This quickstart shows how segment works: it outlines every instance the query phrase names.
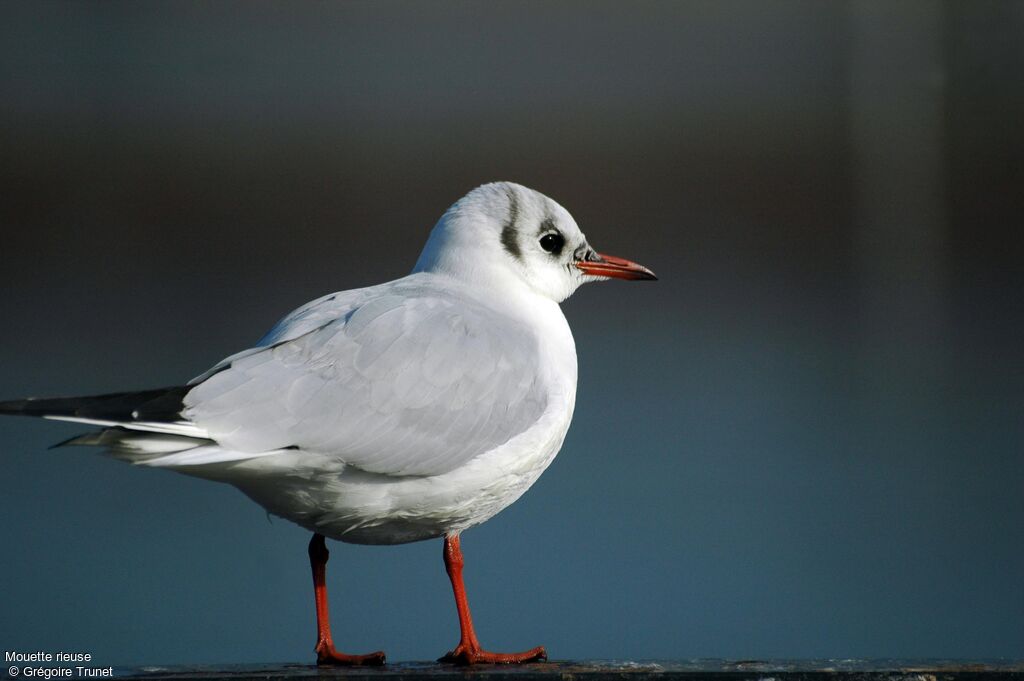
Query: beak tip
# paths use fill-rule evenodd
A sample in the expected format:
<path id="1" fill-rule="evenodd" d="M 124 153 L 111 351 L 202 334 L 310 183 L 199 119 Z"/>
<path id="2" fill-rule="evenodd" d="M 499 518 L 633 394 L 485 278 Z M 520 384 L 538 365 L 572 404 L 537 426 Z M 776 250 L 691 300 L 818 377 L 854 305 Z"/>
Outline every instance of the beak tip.
<path id="1" fill-rule="evenodd" d="M 658 280 L 658 276 L 651 270 L 647 267 L 638 265 L 638 272 L 637 272 L 639 280 L 645 280 L 654 281 Z"/>

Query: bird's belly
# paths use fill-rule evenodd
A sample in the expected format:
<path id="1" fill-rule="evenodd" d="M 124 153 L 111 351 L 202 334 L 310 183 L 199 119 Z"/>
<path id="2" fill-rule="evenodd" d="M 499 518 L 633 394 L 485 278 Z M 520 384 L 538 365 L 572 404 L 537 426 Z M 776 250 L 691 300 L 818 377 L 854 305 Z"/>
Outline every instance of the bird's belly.
<path id="1" fill-rule="evenodd" d="M 549 465 L 562 445 L 572 414 L 572 399 L 567 407 L 549 410 L 536 425 L 515 438 L 451 471 L 440 475 L 396 477 L 371 473 L 308 453 L 293 452 L 236 463 L 231 482 L 270 512 L 335 540 L 364 544 L 398 544 L 434 538 L 482 523 L 518 499 Z"/>

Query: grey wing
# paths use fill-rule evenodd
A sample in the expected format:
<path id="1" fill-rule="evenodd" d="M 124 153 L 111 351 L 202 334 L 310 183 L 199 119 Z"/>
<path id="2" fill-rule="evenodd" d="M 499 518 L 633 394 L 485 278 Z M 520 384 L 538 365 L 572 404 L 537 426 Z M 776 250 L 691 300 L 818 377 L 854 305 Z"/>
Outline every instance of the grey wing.
<path id="1" fill-rule="evenodd" d="M 329 454 L 362 470 L 393 475 L 437 475 L 451 470 L 528 429 L 544 411 L 547 398 L 537 375 L 537 343 L 529 331 L 514 321 L 477 304 L 435 293 L 403 295 L 376 292 L 358 297 L 343 314 L 338 314 L 289 340 L 279 340 L 235 357 L 185 395 L 185 414 L 224 447 L 252 453 L 291 447 Z"/>

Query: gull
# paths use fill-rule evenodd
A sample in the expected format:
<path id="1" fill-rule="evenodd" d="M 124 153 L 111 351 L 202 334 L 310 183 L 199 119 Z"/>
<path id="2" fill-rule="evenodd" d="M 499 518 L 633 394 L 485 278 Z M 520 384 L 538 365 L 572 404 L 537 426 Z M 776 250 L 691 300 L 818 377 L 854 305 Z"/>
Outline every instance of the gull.
<path id="1" fill-rule="evenodd" d="M 153 390 L 67 398 L 31 398 L 0 403 L 0 413 L 35 416 L 102 427 L 61 444 L 103 446 L 109 455 L 126 462 L 231 484 L 268 511 L 313 532 L 308 551 L 313 577 L 317 624 L 316 661 L 322 665 L 384 664 L 384 652 L 356 655 L 337 651 L 331 634 L 326 585 L 327 538 L 355 544 L 397 544 L 443 537 L 443 560 L 454 594 L 461 634 L 459 644 L 438 661 L 456 663 L 521 663 L 547 659 L 543 646 L 515 654 L 484 651 L 475 633 L 462 576 L 461 532 L 487 520 L 518 499 L 547 468 L 563 444 L 575 407 L 577 363 L 574 339 L 559 304 L 584 283 L 609 279 L 650 280 L 657 277 L 642 265 L 594 251 L 568 211 L 543 194 L 511 182 L 497 182 L 477 187 L 449 208 L 435 225 L 411 274 L 386 284 L 328 294 L 289 313 L 252 347 L 228 357 L 185 385 Z"/>

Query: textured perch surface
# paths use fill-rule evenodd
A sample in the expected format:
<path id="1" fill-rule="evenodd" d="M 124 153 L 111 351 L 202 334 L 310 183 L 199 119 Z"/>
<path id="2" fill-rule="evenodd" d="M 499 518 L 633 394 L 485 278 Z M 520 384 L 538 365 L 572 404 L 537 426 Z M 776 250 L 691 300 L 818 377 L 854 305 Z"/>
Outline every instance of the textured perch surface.
<path id="1" fill-rule="evenodd" d="M 561 661 L 513 666 L 456 667 L 431 663 L 397 663 L 378 668 L 321 668 L 301 664 L 174 667 L 153 666 L 116 669 L 115 675 L 123 679 L 191 681 L 203 680 L 232 681 L 279 681 L 328 677 L 336 677 L 351 681 L 418 678 L 423 680 L 460 681 L 514 676 L 514 681 L 736 681 L 747 679 L 765 681 L 953 681 L 959 679 L 1012 679 L 1024 681 L 1024 661 L 870 660 L 725 661 L 717 660 L 637 662 L 625 661 Z"/>

